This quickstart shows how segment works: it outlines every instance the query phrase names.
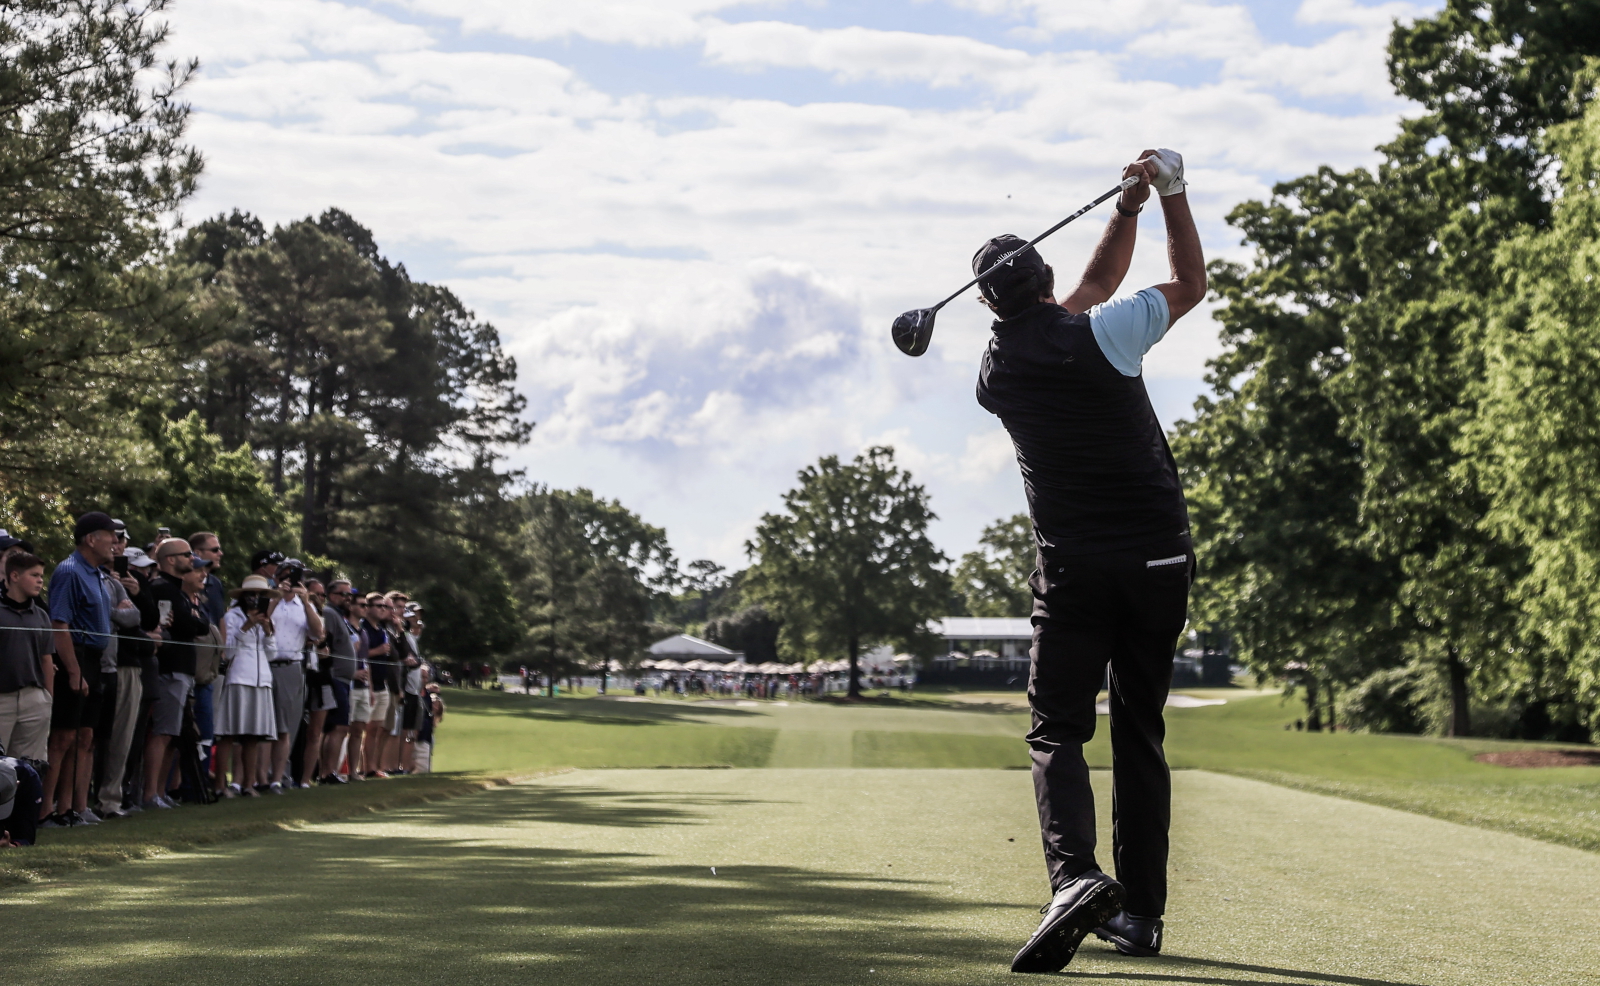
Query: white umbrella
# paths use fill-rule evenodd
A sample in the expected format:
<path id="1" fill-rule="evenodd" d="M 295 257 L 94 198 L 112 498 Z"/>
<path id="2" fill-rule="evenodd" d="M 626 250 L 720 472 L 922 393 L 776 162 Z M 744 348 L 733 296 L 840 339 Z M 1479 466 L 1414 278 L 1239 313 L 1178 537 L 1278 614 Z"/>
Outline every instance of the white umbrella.
<path id="1" fill-rule="evenodd" d="M 696 659 L 688 662 L 683 665 L 684 670 L 695 671 L 703 671 L 712 669 L 720 666 L 708 664 L 705 660 Z"/>
<path id="2" fill-rule="evenodd" d="M 913 662 L 915 659 L 913 655 L 905 653 L 901 653 L 894 656 L 892 660 L 897 664 L 904 664 Z"/>
<path id="3" fill-rule="evenodd" d="M 741 674 L 748 673 L 756 669 L 743 659 L 739 659 L 725 666 L 723 670 L 733 674 Z"/>
<path id="4" fill-rule="evenodd" d="M 664 659 L 655 662 L 654 666 L 656 670 L 667 671 L 678 671 L 685 670 L 685 666 L 677 661 L 670 659 Z"/>
<path id="5" fill-rule="evenodd" d="M 640 663 L 639 667 L 646 670 L 656 668 L 657 664 L 654 660 L 646 659 Z"/>

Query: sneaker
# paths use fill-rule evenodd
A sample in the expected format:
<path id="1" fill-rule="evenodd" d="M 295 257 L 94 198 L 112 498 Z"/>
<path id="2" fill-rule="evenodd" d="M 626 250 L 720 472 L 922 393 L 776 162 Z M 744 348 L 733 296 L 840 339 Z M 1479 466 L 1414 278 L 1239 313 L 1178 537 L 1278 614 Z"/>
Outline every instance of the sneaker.
<path id="1" fill-rule="evenodd" d="M 38 823 L 38 828 L 65 828 L 70 827 L 72 823 L 68 814 L 64 813 L 60 813 L 50 815 Z"/>
<path id="2" fill-rule="evenodd" d="M 135 803 L 121 809 L 121 814 L 125 816 L 141 812 L 145 809 L 139 804 Z"/>
<path id="3" fill-rule="evenodd" d="M 1090 870 L 1068 883 L 1040 910 L 1044 916 L 1034 934 L 1014 958 L 1010 971 L 1024 973 L 1058 973 L 1071 961 L 1084 937 L 1120 911 L 1125 898 L 1125 890 L 1121 884 L 1099 870 Z"/>
<path id="4" fill-rule="evenodd" d="M 99 824 L 103 819 L 91 809 L 87 809 L 76 813 L 79 819 L 78 824 L 89 825 Z"/>
<path id="5" fill-rule="evenodd" d="M 287 793 L 283 785 L 279 782 L 273 782 L 267 786 L 271 794 L 282 795 Z"/>
<path id="6" fill-rule="evenodd" d="M 1162 919 L 1134 916 L 1122 910 L 1092 931 L 1098 939 L 1112 943 L 1120 954 L 1141 957 L 1153 957 L 1160 953 L 1164 926 Z"/>
<path id="7" fill-rule="evenodd" d="M 167 804 L 158 796 L 145 801 L 140 805 L 141 810 L 150 810 L 165 809 L 171 806 Z"/>
<path id="8" fill-rule="evenodd" d="M 234 797 L 239 796 L 242 792 L 241 786 L 237 783 L 230 783 L 220 792 L 223 797 Z"/>

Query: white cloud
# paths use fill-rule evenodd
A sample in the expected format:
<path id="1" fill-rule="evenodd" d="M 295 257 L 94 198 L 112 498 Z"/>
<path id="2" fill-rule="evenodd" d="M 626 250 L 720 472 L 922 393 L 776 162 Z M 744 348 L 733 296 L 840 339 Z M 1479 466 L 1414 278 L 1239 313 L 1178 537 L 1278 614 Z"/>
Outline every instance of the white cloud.
<path id="1" fill-rule="evenodd" d="M 817 69 L 845 82 L 866 79 L 921 82 L 937 89 L 979 82 L 996 89 L 1030 85 L 1026 72 L 1034 60 L 1023 51 L 998 47 L 966 38 L 858 28 L 816 30 L 780 22 L 748 22 L 730 25 L 720 24 L 707 31 L 704 52 L 711 63 L 743 68 L 787 67 Z"/>
<path id="2" fill-rule="evenodd" d="M 1019 485 L 1004 432 L 974 402 L 971 387 L 988 322 L 978 305 L 962 299 L 943 310 L 932 353 L 910 361 L 891 348 L 886 327 L 899 311 L 932 303 L 965 280 L 971 250 L 998 231 L 1033 235 L 1108 186 L 1142 146 L 1174 146 L 1186 154 L 1192 201 L 1209 255 L 1238 255 L 1237 236 L 1221 218 L 1239 201 L 1325 162 L 1344 168 L 1372 160 L 1372 146 L 1393 134 L 1399 109 L 1381 75 L 1387 19 L 1412 8 L 1307 0 L 1299 18 L 1332 32 L 1301 46 L 1265 42 L 1240 5 L 1183 0 L 966 3 L 1052 37 L 1046 54 L 942 33 L 810 27 L 785 21 L 786 6 L 719 2 L 554 4 L 501 0 L 396 0 L 373 6 L 286 0 L 267 18 L 256 4 L 190 1 L 174 13 L 176 52 L 203 56 L 192 135 L 209 162 L 191 217 L 241 206 L 274 223 L 340 206 L 373 229 L 384 251 L 425 279 L 443 281 L 500 327 L 517 359 L 538 427 L 518 461 L 535 478 L 616 495 L 668 527 L 682 554 L 738 563 L 737 545 L 805 462 L 889 438 L 932 491 L 951 553 L 963 551 L 986 522 L 1017 509 Z M 613 91 L 603 73 L 549 45 L 519 52 L 519 43 L 566 38 L 616 45 L 614 59 L 649 59 L 670 45 L 728 81 L 720 92 L 668 97 Z M 1216 346 L 1215 326 L 1196 311 L 1146 358 L 1146 376 L 1157 382 L 1193 381 Z M 1102 229 L 1104 213 L 1084 217 L 1045 245 L 1066 280 Z M 1127 289 L 1166 279 L 1158 206 L 1151 208 Z M 930 99 L 863 98 L 841 84 L 890 81 Z M 1355 108 L 1333 112 L 1297 105 L 1284 94 L 1352 96 Z"/>

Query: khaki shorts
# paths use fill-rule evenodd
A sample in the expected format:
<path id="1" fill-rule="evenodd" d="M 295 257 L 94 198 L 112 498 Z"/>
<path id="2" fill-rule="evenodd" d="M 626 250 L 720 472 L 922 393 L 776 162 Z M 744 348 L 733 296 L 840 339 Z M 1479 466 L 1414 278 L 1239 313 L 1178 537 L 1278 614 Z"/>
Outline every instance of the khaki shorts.
<path id="1" fill-rule="evenodd" d="M 373 690 L 368 687 L 363 687 L 358 682 L 350 687 L 350 705 L 349 720 L 351 724 L 364 724 L 371 720 L 373 713 Z"/>
<path id="2" fill-rule="evenodd" d="M 16 691 L 0 693 L 0 748 L 4 749 L 6 755 L 22 759 L 44 762 L 48 756 L 48 743 L 52 714 L 52 696 L 44 688 L 29 686 Z"/>
<path id="3" fill-rule="evenodd" d="M 388 729 L 388 715 L 391 704 L 391 695 L 387 690 L 374 688 L 371 692 L 371 710 L 370 715 L 366 721 L 383 724 L 384 728 Z"/>

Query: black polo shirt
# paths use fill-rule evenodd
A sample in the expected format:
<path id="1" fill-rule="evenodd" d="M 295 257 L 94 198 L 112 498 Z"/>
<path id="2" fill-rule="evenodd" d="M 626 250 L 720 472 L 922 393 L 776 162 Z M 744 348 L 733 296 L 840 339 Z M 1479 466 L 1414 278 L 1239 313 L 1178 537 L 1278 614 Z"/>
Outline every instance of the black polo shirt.
<path id="1" fill-rule="evenodd" d="M 977 389 L 978 403 L 1001 419 L 1014 444 L 1039 545 L 1048 554 L 1087 554 L 1129 548 L 1179 536 L 1189 531 L 1187 511 L 1174 460 L 1140 375 L 1128 376 L 1113 366 L 1096 337 L 1089 314 L 1073 314 L 1055 303 L 1040 303 L 1009 319 L 993 322 L 993 336 L 983 357 Z"/>

